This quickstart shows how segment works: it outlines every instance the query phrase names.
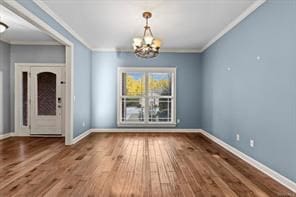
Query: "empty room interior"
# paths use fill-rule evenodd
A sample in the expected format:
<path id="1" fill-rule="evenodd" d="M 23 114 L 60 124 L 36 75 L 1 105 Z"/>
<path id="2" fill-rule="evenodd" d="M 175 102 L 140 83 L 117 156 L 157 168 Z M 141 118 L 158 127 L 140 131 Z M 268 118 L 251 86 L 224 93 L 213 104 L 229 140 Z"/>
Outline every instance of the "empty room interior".
<path id="1" fill-rule="evenodd" d="M 0 197 L 21 196 L 27 197 L 40 196 L 185 196 L 211 196 L 222 197 L 259 196 L 277 196 L 296 197 L 296 0 L 52 0 L 0 0 Z"/>

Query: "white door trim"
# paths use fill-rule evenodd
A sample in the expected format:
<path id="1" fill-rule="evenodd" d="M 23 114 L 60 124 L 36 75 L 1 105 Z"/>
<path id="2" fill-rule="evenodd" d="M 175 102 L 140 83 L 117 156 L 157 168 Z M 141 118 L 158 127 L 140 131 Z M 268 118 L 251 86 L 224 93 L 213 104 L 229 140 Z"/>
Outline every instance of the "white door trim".
<path id="1" fill-rule="evenodd" d="M 28 126 L 21 126 L 22 124 L 21 120 L 22 121 L 21 117 L 22 111 L 21 112 L 22 106 L 20 105 L 21 101 L 21 87 L 20 87 L 22 76 L 20 75 L 22 71 L 23 72 L 28 72 L 29 75 L 30 71 L 30 68 L 27 63 L 27 66 L 24 65 L 20 67 L 16 62 L 15 67 L 15 74 L 14 101 L 14 125 L 15 135 L 18 136 L 29 136 L 30 134 L 30 127 L 29 129 L 30 122 L 30 118 L 29 114 L 31 113 L 30 108 L 29 106 L 28 109 Z M 29 77 L 28 78 L 28 93 L 30 92 Z M 30 102 L 29 99 L 30 99 L 28 96 L 28 102 Z"/>
<path id="2" fill-rule="evenodd" d="M 64 64 L 48 63 L 15 63 L 15 66 L 22 67 L 30 66 L 33 67 L 49 67 L 47 66 L 54 67 L 63 67 L 67 66 Z"/>
<path id="3" fill-rule="evenodd" d="M 15 63 L 15 81 L 14 96 L 15 94 L 14 103 L 15 106 L 14 111 L 14 115 L 15 123 L 14 121 L 15 129 L 15 135 L 18 136 L 30 136 L 30 127 L 28 126 L 20 126 L 22 125 L 21 112 L 22 107 L 21 103 L 22 103 L 20 99 L 21 97 L 20 92 L 21 94 L 21 78 L 20 73 L 24 71 L 30 73 L 31 73 L 31 68 L 34 67 L 61 67 L 65 68 L 65 64 L 61 64 L 41 63 Z M 66 135 L 65 127 L 66 129 L 66 121 L 65 112 L 66 114 L 65 108 L 64 108 L 66 104 L 64 87 L 60 87 L 63 88 L 62 90 L 63 105 L 62 112 L 62 136 Z M 31 118 L 31 107 L 28 107 L 28 125 L 32 125 Z M 62 71 L 61 81 L 65 81 L 65 72 L 63 68 Z M 31 92 L 31 87 L 32 86 L 28 85 L 28 92 Z M 31 84 L 30 78 L 28 78 L 29 80 L 29 84 Z"/>
<path id="4" fill-rule="evenodd" d="M 66 101 L 65 110 L 65 145 L 71 145 L 73 140 L 73 123 L 74 101 L 74 48 L 74 44 L 60 33 L 58 32 L 30 11 L 25 8 L 15 0 L 4 0 L 2 5 L 3 5 L 15 13 L 31 23 L 41 30 L 47 33 L 62 44 L 66 46 L 66 74 L 66 78 L 65 103 Z"/>

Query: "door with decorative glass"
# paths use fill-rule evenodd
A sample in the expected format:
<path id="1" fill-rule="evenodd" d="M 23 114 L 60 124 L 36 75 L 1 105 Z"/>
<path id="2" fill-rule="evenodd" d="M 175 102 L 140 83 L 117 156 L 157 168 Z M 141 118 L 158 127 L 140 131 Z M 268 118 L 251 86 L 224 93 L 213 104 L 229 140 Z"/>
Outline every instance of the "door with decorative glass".
<path id="1" fill-rule="evenodd" d="M 62 105 L 61 101 L 62 97 L 61 86 L 61 68 L 57 67 L 32 67 L 31 70 L 31 134 L 61 134 L 61 124 L 62 110 L 61 112 Z"/>
<path id="2" fill-rule="evenodd" d="M 15 129 L 17 135 L 44 135 L 42 134 L 51 135 L 64 135 L 62 123 L 64 111 L 63 106 L 63 78 L 64 66 L 45 66 L 47 65 L 33 66 L 20 64 L 16 66 L 15 102 Z"/>

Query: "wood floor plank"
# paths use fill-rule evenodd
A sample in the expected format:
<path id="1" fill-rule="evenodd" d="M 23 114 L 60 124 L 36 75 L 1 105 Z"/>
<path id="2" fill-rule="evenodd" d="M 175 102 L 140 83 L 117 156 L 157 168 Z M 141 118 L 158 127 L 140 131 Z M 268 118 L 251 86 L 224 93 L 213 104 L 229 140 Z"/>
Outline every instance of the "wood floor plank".
<path id="1" fill-rule="evenodd" d="M 0 141 L 0 197 L 21 196 L 44 196 L 48 197 L 63 196 L 75 196 L 79 197 L 88 196 L 187 196 L 224 196 L 228 197 L 247 196 L 296 196 L 293 192 L 284 187 L 269 177 L 227 151 L 201 134 L 155 133 L 140 133 L 93 133 L 73 146 L 64 146 L 62 138 L 38 138 L 20 137 L 10 138 Z"/>

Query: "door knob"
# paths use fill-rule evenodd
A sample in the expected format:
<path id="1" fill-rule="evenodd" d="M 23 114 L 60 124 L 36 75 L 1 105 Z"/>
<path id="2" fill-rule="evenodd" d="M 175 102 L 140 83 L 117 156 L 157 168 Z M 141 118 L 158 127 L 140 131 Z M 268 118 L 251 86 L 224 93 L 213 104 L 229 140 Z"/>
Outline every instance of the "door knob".
<path id="1" fill-rule="evenodd" d="M 62 106 L 60 105 L 58 105 L 58 108 L 62 108 Z"/>

